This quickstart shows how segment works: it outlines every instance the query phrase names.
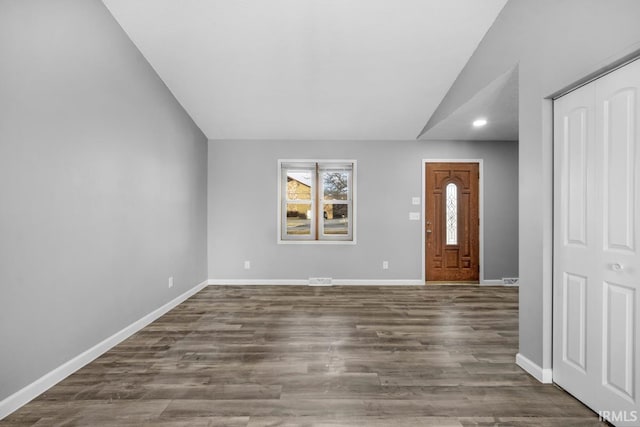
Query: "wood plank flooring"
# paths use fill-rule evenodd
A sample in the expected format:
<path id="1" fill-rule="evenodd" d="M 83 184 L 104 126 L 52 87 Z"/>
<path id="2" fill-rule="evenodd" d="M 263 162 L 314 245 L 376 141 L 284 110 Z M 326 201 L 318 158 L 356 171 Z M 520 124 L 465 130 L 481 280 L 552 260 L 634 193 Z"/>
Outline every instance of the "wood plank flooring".
<path id="1" fill-rule="evenodd" d="M 0 422 L 2 426 L 144 425 L 155 426 L 482 426 L 601 426 L 596 415 L 558 387 L 540 384 L 513 363 L 518 346 L 517 287 L 439 286 L 403 287 L 210 286 L 130 338 Z"/>

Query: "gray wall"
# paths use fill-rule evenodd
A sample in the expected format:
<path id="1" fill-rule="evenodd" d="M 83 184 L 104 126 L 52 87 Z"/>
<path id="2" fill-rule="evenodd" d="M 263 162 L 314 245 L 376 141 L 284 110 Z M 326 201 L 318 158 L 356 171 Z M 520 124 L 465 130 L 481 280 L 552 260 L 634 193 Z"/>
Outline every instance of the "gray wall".
<path id="1" fill-rule="evenodd" d="M 305 279 L 318 276 L 339 279 L 374 279 L 419 280 L 422 274 L 421 221 L 408 221 L 409 211 L 421 211 L 421 206 L 411 206 L 411 197 L 422 196 L 422 158 L 484 158 L 485 244 L 485 280 L 517 276 L 518 235 L 517 230 L 517 161 L 518 145 L 514 142 L 436 142 L 432 141 L 346 142 L 209 141 L 208 222 L 209 251 L 208 262 L 210 279 Z M 277 245 L 277 159 L 357 159 L 357 245 Z M 251 270 L 243 270 L 243 260 L 251 260 Z M 389 260 L 389 270 L 381 270 L 382 260 Z"/>
<path id="2" fill-rule="evenodd" d="M 544 98 L 640 47 L 640 2 L 636 0 L 510 0 L 452 87 L 433 117 L 434 122 L 454 111 L 500 74 L 519 62 L 519 110 L 520 254 L 519 267 L 521 280 L 520 293 L 520 353 L 544 368 L 551 368 L 551 340 L 552 214 L 552 154 L 551 101 Z"/>
<path id="3" fill-rule="evenodd" d="M 0 396 L 1 400 L 206 279 L 206 140 L 99 0 L 1 0 L 0 5 L 0 290 Z M 168 276 L 176 278 L 174 288 L 167 289 Z"/>

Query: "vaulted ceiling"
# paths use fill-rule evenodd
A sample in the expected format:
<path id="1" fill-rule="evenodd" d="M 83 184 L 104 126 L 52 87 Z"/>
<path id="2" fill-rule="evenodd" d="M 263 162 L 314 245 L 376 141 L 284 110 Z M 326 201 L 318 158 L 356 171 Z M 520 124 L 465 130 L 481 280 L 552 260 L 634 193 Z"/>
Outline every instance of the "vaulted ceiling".
<path id="1" fill-rule="evenodd" d="M 192 118 L 210 139 L 387 140 L 409 140 L 417 137 L 507 0 L 149 0 L 103 0 L 106 6 Z"/>

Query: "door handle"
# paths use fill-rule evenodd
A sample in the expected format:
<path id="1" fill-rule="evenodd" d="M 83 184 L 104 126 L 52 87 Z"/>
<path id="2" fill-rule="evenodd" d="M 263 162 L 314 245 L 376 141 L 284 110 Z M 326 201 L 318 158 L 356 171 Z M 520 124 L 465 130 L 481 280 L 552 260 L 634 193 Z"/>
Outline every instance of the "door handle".
<path id="1" fill-rule="evenodd" d="M 612 270 L 617 272 L 621 272 L 624 270 L 624 266 L 622 264 L 618 263 L 613 263 L 611 266 Z"/>
<path id="2" fill-rule="evenodd" d="M 426 232 L 427 233 L 432 233 L 432 230 L 431 229 L 427 229 Z"/>

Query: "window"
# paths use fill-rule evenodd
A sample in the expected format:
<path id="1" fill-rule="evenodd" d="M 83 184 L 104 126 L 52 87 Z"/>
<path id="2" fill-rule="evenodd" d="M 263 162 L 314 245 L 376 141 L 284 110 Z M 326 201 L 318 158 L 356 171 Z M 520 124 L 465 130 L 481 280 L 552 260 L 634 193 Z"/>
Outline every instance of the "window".
<path id="1" fill-rule="evenodd" d="M 456 245 L 458 242 L 458 222 L 457 215 L 458 211 L 457 204 L 458 198 L 457 185 L 453 183 L 449 183 L 446 187 L 446 203 L 445 207 L 446 213 L 446 245 Z"/>
<path id="2" fill-rule="evenodd" d="M 338 160 L 334 161 L 290 161 L 280 160 L 279 164 L 280 190 L 280 213 L 279 242 L 354 242 L 354 183 L 355 161 Z"/>

